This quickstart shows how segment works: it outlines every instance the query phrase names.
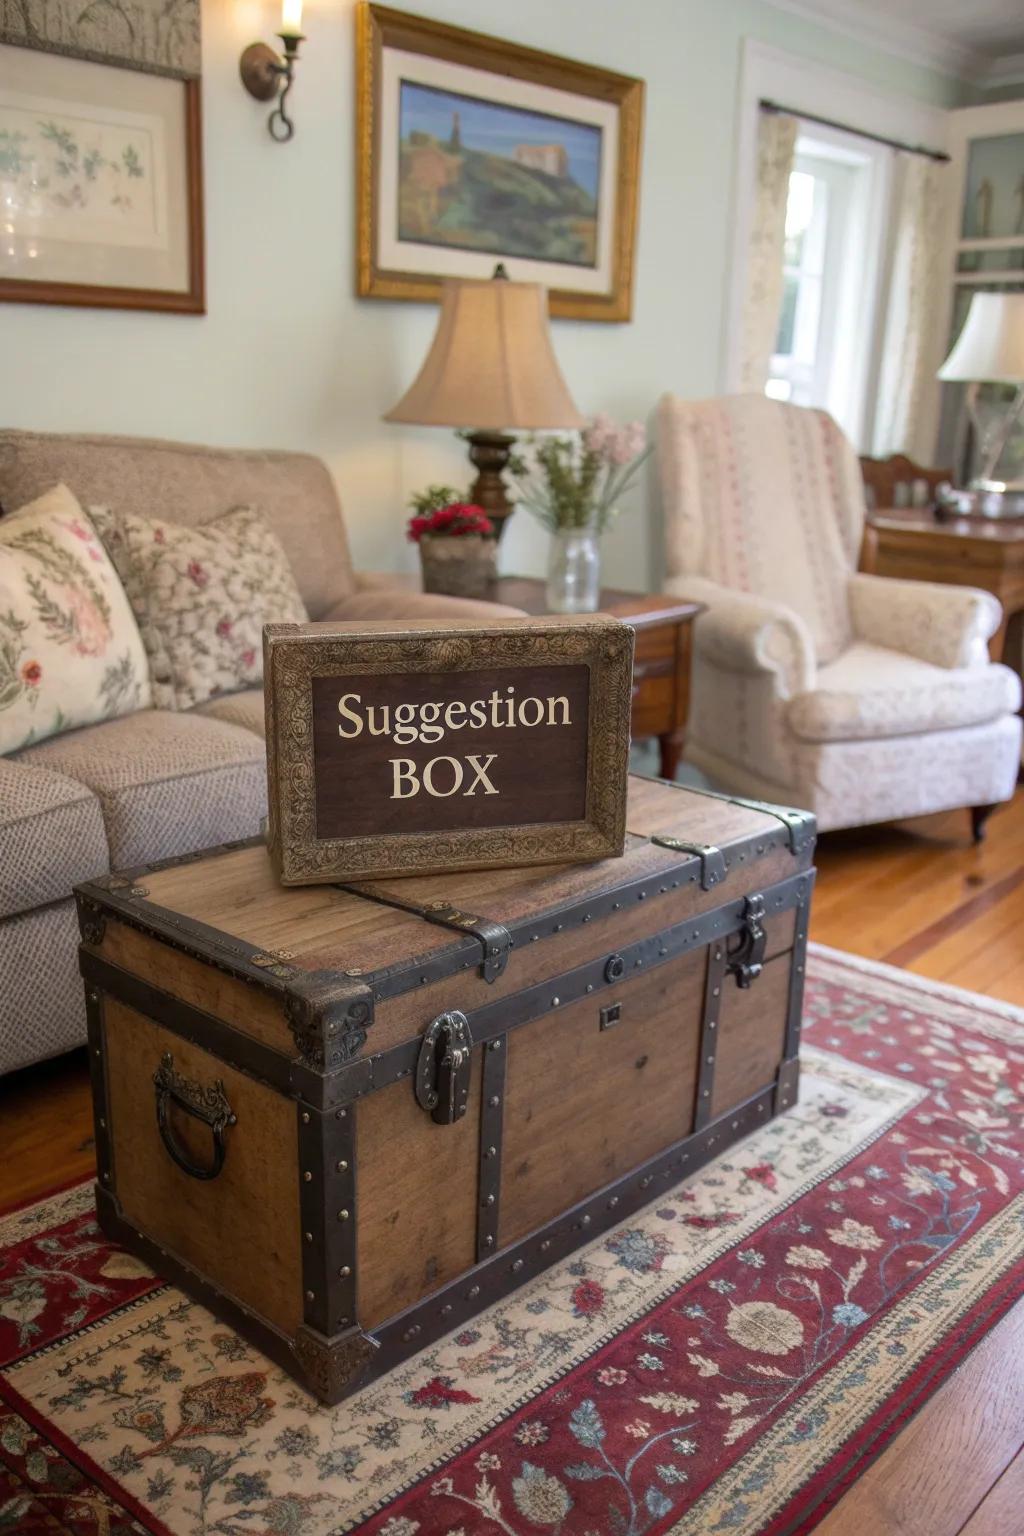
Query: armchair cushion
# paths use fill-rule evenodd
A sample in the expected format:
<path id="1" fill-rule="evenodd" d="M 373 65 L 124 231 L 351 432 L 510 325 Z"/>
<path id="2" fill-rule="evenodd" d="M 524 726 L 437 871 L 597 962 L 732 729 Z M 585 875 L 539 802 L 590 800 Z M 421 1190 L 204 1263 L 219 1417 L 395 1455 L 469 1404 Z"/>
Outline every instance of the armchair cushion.
<path id="1" fill-rule="evenodd" d="M 987 642 L 999 627 L 1002 612 L 998 600 L 988 592 L 972 588 L 890 578 L 860 573 L 851 576 L 849 590 L 851 615 L 855 634 L 861 640 L 904 653 L 943 668 L 959 668 L 982 665 L 988 661 Z"/>
<path id="2" fill-rule="evenodd" d="M 705 604 L 705 612 L 696 620 L 695 637 L 698 652 L 719 667 L 742 674 L 777 673 L 777 690 L 783 698 L 813 688 L 815 675 L 814 643 L 805 621 L 789 607 L 755 595 L 728 588 L 701 577 L 681 576 L 669 579 L 664 585 L 673 595 Z"/>
<path id="3" fill-rule="evenodd" d="M 836 661 L 818 671 L 816 687 L 791 699 L 787 711 L 788 725 L 798 737 L 811 743 L 908 736 L 987 723 L 1014 712 L 1020 705 L 1020 681 L 1010 669 L 996 664 L 971 667 L 939 666 L 909 654 L 858 640 Z"/>

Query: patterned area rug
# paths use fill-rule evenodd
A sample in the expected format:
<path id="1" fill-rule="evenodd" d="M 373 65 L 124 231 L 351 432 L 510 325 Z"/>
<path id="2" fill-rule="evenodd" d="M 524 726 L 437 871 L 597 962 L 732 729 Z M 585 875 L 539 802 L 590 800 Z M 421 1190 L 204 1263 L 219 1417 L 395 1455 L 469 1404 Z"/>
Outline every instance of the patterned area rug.
<path id="1" fill-rule="evenodd" d="M 0 1219 L 0 1530 L 94 1536 L 135 1531 L 195 1536 L 533 1536 L 674 1536 L 807 1532 L 966 1353 L 1024 1291 L 1024 1013 L 818 948 L 809 975 L 801 1104 L 611 1233 L 337 1409 L 322 1409 L 222 1324 L 103 1240 L 92 1221 L 90 1186 L 79 1186 Z"/>

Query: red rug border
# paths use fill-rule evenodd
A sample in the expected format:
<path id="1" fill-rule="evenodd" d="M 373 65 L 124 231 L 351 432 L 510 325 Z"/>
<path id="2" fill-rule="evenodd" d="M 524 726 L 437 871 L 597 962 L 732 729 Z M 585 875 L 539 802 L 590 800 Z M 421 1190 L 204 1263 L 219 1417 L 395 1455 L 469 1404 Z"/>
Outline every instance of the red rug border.
<path id="1" fill-rule="evenodd" d="M 820 1525 L 876 1460 L 885 1452 L 993 1330 L 1024 1297 L 1024 1273 L 1012 1267 L 916 1366 L 900 1387 L 892 1393 L 835 1454 L 831 1461 L 842 1463 L 811 1504 L 815 1482 L 827 1478 L 827 1467 L 812 1475 L 764 1529 L 762 1536 L 803 1536 Z"/>
<path id="2" fill-rule="evenodd" d="M 61 1455 L 89 1478 L 147 1531 L 153 1536 L 176 1536 L 152 1511 L 146 1509 L 121 1484 L 94 1461 L 86 1451 L 72 1441 L 18 1392 L 6 1375 L 0 1374 L 0 1398 L 38 1433 L 57 1449 Z"/>

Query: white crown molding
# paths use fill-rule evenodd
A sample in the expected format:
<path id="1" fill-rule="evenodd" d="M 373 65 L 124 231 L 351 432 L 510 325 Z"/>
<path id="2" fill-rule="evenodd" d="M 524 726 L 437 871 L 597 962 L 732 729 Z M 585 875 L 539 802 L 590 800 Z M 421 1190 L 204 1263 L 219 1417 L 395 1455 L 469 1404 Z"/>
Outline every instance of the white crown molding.
<path id="1" fill-rule="evenodd" d="M 842 35 L 924 67 L 930 68 L 976 84 L 989 83 L 994 64 L 990 57 L 926 28 L 900 21 L 880 11 L 868 11 L 856 0 L 769 0 L 770 4 Z M 1000 75 L 1000 84 L 1007 77 Z"/>
<path id="2" fill-rule="evenodd" d="M 978 83 L 988 88 L 1024 82 L 1024 52 L 1018 52 L 1010 55 L 1006 55 L 991 62 Z"/>

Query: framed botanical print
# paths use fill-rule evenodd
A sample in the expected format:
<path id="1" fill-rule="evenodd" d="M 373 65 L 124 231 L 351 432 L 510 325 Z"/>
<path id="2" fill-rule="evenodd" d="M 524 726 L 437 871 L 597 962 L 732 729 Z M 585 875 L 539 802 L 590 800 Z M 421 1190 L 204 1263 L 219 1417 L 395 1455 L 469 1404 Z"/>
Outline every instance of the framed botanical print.
<path id="1" fill-rule="evenodd" d="M 639 80 L 365 2 L 357 10 L 358 213 L 357 292 L 364 297 L 436 301 L 444 277 L 489 277 L 500 260 L 514 279 L 541 282 L 549 289 L 553 316 L 623 322 L 631 317 L 644 87 Z"/>
<path id="2" fill-rule="evenodd" d="M 0 35 L 0 300 L 194 312 L 204 311 L 203 225 L 199 78 L 182 73 L 198 65 L 198 4 L 163 5 L 164 16 L 176 19 L 178 29 L 159 28 L 156 0 L 135 0 L 132 38 L 136 51 L 125 55 L 123 27 L 108 41 L 84 27 L 49 40 L 44 20 L 60 16 L 61 0 L 48 7 L 39 4 L 40 24 L 28 45 L 6 24 Z M 70 56 L 63 40 L 72 35 L 89 56 Z M 26 10 L 7 6 L 2 12 L 5 22 Z M 149 33 L 144 26 L 148 14 L 155 24 Z M 30 13 L 38 0 L 25 0 Z"/>

